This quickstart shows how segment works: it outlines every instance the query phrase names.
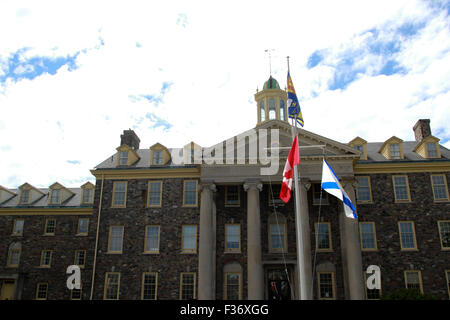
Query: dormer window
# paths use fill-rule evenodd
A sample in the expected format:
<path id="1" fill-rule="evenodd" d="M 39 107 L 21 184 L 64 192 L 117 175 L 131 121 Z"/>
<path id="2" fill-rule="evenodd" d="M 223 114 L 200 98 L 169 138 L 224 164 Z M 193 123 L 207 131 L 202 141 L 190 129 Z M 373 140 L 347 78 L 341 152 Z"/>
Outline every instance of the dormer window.
<path id="1" fill-rule="evenodd" d="M 349 142 L 349 145 L 357 150 L 362 153 L 361 154 L 360 159 L 363 160 L 367 160 L 367 141 L 359 137 L 356 137 L 356 138 Z"/>
<path id="2" fill-rule="evenodd" d="M 25 189 L 21 191 L 20 203 L 23 204 L 28 204 L 29 202 L 30 195 L 30 191 L 29 189 Z"/>
<path id="3" fill-rule="evenodd" d="M 157 165 L 161 165 L 163 161 L 162 160 L 162 150 L 154 150 L 153 153 L 153 164 Z"/>
<path id="4" fill-rule="evenodd" d="M 427 143 L 426 146 L 427 148 L 428 158 L 434 158 L 438 157 L 436 145 L 436 143 Z"/>
<path id="5" fill-rule="evenodd" d="M 83 191 L 83 203 L 92 203 L 92 198 L 93 192 L 92 192 L 93 190 L 89 188 L 85 188 Z"/>
<path id="6" fill-rule="evenodd" d="M 51 196 L 50 203 L 52 204 L 56 204 L 60 203 L 60 190 L 58 189 L 53 189 L 51 192 Z"/>
<path id="7" fill-rule="evenodd" d="M 126 151 L 121 151 L 120 154 L 119 161 L 119 165 L 127 165 L 128 163 L 128 152 Z"/>
<path id="8" fill-rule="evenodd" d="M 359 151 L 362 152 L 363 152 L 363 146 L 361 145 L 355 145 L 354 148 Z"/>
<path id="9" fill-rule="evenodd" d="M 400 148 L 399 144 L 391 144 L 390 147 L 390 153 L 391 159 L 401 159 Z"/>

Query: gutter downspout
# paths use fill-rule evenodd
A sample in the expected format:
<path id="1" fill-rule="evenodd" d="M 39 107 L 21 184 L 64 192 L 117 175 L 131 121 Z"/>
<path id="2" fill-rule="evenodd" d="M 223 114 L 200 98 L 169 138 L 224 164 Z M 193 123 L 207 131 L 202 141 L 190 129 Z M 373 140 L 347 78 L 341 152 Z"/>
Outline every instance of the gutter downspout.
<path id="1" fill-rule="evenodd" d="M 101 186 L 100 197 L 98 215 L 97 223 L 96 238 L 94 256 L 93 266 L 92 277 L 91 289 L 90 296 L 90 300 L 94 299 L 93 298 L 94 282 L 95 279 L 96 263 L 97 254 L 98 242 L 99 235 L 100 221 L 101 212 L 102 202 L 103 184 L 104 180 L 104 174 L 102 174 L 102 181 Z"/>

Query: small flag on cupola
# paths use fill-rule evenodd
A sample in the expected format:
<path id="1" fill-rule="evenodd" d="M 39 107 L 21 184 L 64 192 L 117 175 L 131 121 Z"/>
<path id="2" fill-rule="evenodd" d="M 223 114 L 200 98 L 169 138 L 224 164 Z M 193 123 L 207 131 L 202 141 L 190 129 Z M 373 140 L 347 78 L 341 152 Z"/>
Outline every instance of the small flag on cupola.
<path id="1" fill-rule="evenodd" d="M 303 127 L 304 123 L 301 111 L 299 102 L 297 98 L 296 94 L 291 77 L 289 71 L 288 72 L 287 80 L 288 90 L 288 101 L 287 99 L 288 112 L 289 118 L 294 119 L 295 119 L 298 124 Z"/>

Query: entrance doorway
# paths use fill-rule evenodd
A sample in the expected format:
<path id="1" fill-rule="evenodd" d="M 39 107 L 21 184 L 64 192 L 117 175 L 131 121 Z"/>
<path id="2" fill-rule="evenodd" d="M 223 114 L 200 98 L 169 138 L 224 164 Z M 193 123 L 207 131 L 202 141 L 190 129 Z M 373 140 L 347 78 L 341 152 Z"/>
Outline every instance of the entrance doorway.
<path id="1" fill-rule="evenodd" d="M 14 295 L 15 281 L 16 280 L 0 280 L 1 291 L 0 292 L 0 300 L 13 300 Z"/>
<path id="2" fill-rule="evenodd" d="M 268 300 L 291 300 L 291 288 L 289 283 L 288 276 L 284 269 L 267 269 Z"/>

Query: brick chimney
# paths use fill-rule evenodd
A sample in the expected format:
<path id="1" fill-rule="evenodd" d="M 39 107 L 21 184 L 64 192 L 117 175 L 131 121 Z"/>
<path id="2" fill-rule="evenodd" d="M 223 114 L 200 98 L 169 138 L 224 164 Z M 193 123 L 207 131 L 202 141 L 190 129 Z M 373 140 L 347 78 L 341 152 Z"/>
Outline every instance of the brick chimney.
<path id="1" fill-rule="evenodd" d="M 415 136 L 415 140 L 418 142 L 427 137 L 431 135 L 430 123 L 430 119 L 419 119 L 413 128 Z"/>
<path id="2" fill-rule="evenodd" d="M 139 149 L 140 140 L 136 134 L 133 130 L 129 129 L 130 130 L 124 130 L 122 135 L 121 136 L 121 145 L 125 144 L 131 147 L 135 150 Z"/>

